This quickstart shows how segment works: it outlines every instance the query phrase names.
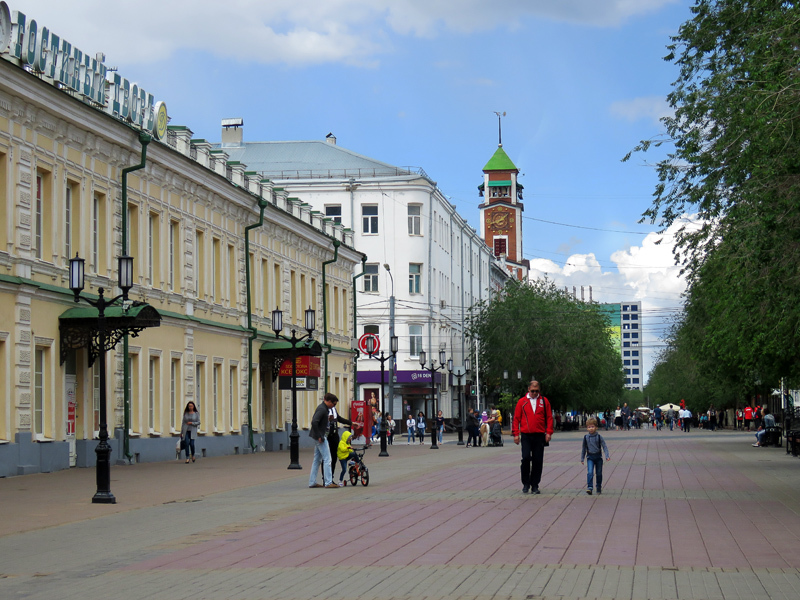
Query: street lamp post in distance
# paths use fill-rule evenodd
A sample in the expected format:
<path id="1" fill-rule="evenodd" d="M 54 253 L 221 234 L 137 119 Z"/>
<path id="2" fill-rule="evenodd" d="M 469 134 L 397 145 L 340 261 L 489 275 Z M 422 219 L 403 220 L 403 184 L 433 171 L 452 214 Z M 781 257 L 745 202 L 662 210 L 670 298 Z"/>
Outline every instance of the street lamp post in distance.
<path id="1" fill-rule="evenodd" d="M 299 433 L 297 427 L 297 387 L 296 377 L 297 345 L 307 339 L 311 339 L 315 326 L 315 311 L 309 307 L 304 314 L 304 324 L 307 334 L 297 338 L 295 329 L 291 329 L 291 338 L 280 334 L 283 329 L 282 312 L 278 307 L 272 312 L 272 328 L 276 338 L 285 340 L 291 344 L 292 376 L 291 382 L 292 404 L 292 424 L 290 436 L 290 464 L 287 469 L 294 470 L 303 469 L 299 462 Z"/>
<path id="2" fill-rule="evenodd" d="M 382 349 L 379 357 L 374 356 L 375 352 L 375 338 L 370 336 L 366 338 L 366 347 L 369 358 L 375 358 L 380 361 L 381 367 L 381 388 L 380 392 L 381 414 L 380 418 L 381 420 L 379 432 L 380 432 L 380 443 L 381 449 L 378 457 L 388 457 L 387 442 L 387 429 L 385 405 L 385 395 L 384 391 L 385 385 L 385 362 L 394 359 L 398 350 L 398 340 L 397 336 L 390 336 L 390 345 L 391 355 L 384 357 L 384 352 Z"/>
<path id="3" fill-rule="evenodd" d="M 424 350 L 420 350 L 419 358 L 421 367 L 430 371 L 431 375 L 432 405 L 432 411 L 434 414 L 430 415 L 429 420 L 435 424 L 431 427 L 432 437 L 432 444 L 430 449 L 438 449 L 438 435 L 435 429 L 436 415 L 438 406 L 437 399 L 437 391 L 435 383 L 435 373 L 440 370 L 446 368 L 446 353 L 443 348 L 439 353 L 439 366 L 435 367 L 435 359 L 431 359 L 431 363 L 429 367 L 425 367 L 426 359 L 426 354 Z"/>
<path id="4" fill-rule="evenodd" d="M 459 414 L 459 422 L 457 430 L 458 434 L 458 440 L 457 445 L 464 445 L 463 436 L 463 426 L 464 412 L 462 390 L 463 381 L 470 370 L 471 366 L 471 362 L 469 358 L 464 359 L 463 371 L 461 367 L 454 367 L 452 359 L 447 359 L 447 370 L 457 378 Z"/>

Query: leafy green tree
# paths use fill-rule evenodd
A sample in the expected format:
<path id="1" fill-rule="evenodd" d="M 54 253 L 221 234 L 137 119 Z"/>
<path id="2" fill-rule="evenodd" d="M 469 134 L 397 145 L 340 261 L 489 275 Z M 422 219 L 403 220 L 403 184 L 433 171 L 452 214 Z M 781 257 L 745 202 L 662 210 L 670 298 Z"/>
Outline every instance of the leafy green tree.
<path id="1" fill-rule="evenodd" d="M 800 213 L 797 209 L 800 190 L 800 9 L 797 2 L 762 0 L 697 0 L 692 16 L 672 39 L 666 59 L 678 65 L 680 73 L 667 99 L 675 114 L 663 120 L 667 134 L 663 139 L 643 141 L 636 151 L 671 143 L 672 149 L 657 165 L 658 180 L 653 203 L 644 216 L 666 228 L 689 214 L 696 214 L 704 225 L 698 230 L 681 230 L 675 255 L 689 277 L 685 330 L 668 362 L 693 360 L 700 378 L 711 382 L 770 381 L 800 375 L 800 307 L 796 301 L 800 288 Z"/>
<path id="2" fill-rule="evenodd" d="M 594 305 L 582 302 L 557 289 L 552 281 L 541 280 L 534 282 L 510 282 L 502 294 L 491 301 L 482 304 L 470 323 L 471 336 L 480 340 L 481 379 L 488 387 L 520 397 L 525 392 L 528 380 L 535 378 L 540 382 L 544 393 L 557 408 L 596 411 L 617 403 L 622 393 L 624 378 L 619 354 L 611 342 L 607 317 Z M 517 382 L 515 376 L 518 370 L 522 372 L 522 380 Z M 509 380 L 504 380 L 503 371 L 513 374 Z"/>

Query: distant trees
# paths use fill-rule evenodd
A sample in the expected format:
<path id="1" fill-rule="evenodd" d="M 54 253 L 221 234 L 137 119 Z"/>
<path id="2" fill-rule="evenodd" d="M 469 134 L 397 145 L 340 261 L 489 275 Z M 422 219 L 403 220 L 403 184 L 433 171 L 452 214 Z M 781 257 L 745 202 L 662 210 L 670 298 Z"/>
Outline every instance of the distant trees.
<path id="1" fill-rule="evenodd" d="M 557 289 L 551 280 L 540 280 L 533 282 L 510 282 L 503 295 L 481 304 L 470 322 L 471 335 L 479 341 L 481 378 L 498 393 L 511 392 L 518 398 L 527 391 L 527 383 L 533 376 L 540 382 L 544 393 L 556 407 L 563 409 L 573 408 L 597 411 L 618 403 L 623 391 L 624 377 L 619 353 L 611 342 L 607 317 L 594 305 L 582 302 Z M 504 380 L 503 371 L 508 371 L 510 379 Z M 522 372 L 522 380 L 518 381 L 515 374 Z"/>
<path id="2" fill-rule="evenodd" d="M 759 381 L 776 385 L 780 377 L 800 377 L 800 129 L 800 9 L 797 2 L 762 0 L 697 0 L 691 19 L 683 24 L 669 47 L 668 59 L 681 69 L 668 100 L 675 114 L 663 120 L 668 135 L 663 139 L 643 141 L 635 150 L 645 151 L 653 145 L 672 144 L 668 157 L 657 163 L 658 182 L 653 203 L 644 216 L 666 228 L 688 213 L 697 213 L 704 226 L 696 232 L 681 231 L 675 257 L 685 268 L 689 283 L 684 316 L 651 376 L 651 386 L 662 380 L 664 371 L 680 380 L 680 365 L 688 366 L 698 390 L 711 383 L 749 388 Z"/>

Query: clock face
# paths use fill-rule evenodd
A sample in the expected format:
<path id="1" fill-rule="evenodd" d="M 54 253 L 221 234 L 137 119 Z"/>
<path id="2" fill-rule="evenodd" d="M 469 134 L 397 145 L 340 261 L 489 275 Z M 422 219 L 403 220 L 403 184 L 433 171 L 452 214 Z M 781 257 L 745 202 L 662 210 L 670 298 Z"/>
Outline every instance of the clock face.
<path id="1" fill-rule="evenodd" d="M 509 212 L 503 211 L 497 211 L 499 212 L 494 212 L 487 215 L 486 221 L 489 228 L 496 230 L 506 230 L 513 221 L 513 218 Z"/>

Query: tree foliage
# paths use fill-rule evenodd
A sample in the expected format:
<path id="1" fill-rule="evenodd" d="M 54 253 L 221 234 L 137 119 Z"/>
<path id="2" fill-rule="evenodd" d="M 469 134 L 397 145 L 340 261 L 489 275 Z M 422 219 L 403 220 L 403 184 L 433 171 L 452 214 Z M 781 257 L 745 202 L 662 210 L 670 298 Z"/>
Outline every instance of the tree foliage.
<path id="1" fill-rule="evenodd" d="M 540 280 L 535 282 L 510 282 L 502 295 L 480 305 L 477 313 L 470 321 L 471 336 L 479 341 L 481 379 L 498 391 L 513 391 L 518 398 L 525 392 L 528 380 L 535 378 L 541 383 L 543 392 L 557 408 L 599 410 L 618 402 L 623 390 L 624 377 L 619 353 L 612 345 L 607 317 L 594 305 L 584 303 L 557 289 L 552 281 Z M 517 383 L 516 372 L 522 372 L 522 380 Z M 503 379 L 504 370 L 510 374 L 509 380 Z"/>
<path id="2" fill-rule="evenodd" d="M 739 381 L 754 377 L 773 379 L 800 374 L 800 307 L 796 301 L 800 287 L 800 126 L 800 9 L 796 3 L 761 0 L 697 0 L 691 19 L 683 24 L 669 47 L 667 59 L 677 65 L 681 72 L 667 99 L 675 114 L 663 120 L 668 135 L 663 140 L 642 142 L 636 150 L 646 150 L 654 144 L 671 143 L 674 148 L 657 166 L 658 180 L 652 205 L 643 216 L 667 228 L 688 213 L 697 213 L 704 226 L 698 231 L 680 231 L 675 258 L 685 267 L 689 282 L 683 333 L 674 340 L 678 354 L 670 360 L 693 360 L 704 378 Z"/>

